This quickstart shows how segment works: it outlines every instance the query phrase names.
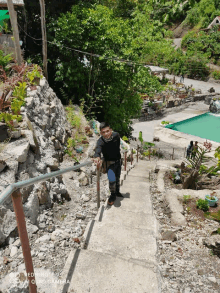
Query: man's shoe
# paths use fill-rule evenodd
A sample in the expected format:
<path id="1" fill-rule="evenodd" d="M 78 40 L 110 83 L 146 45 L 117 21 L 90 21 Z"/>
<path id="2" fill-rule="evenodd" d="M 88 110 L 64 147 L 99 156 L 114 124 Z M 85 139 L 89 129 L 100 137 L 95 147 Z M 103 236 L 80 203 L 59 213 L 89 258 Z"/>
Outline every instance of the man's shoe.
<path id="1" fill-rule="evenodd" d="M 115 195 L 118 197 L 123 197 L 121 198 L 125 197 L 119 192 Z"/>
<path id="2" fill-rule="evenodd" d="M 108 206 L 109 204 L 110 206 L 114 204 L 114 201 L 112 201 L 112 202 L 108 200 L 107 204 L 108 202 Z"/>
<path id="3" fill-rule="evenodd" d="M 116 194 L 114 193 L 112 193 L 109 198 L 108 200 L 108 204 L 111 205 L 113 205 L 115 200 L 116 200 Z"/>

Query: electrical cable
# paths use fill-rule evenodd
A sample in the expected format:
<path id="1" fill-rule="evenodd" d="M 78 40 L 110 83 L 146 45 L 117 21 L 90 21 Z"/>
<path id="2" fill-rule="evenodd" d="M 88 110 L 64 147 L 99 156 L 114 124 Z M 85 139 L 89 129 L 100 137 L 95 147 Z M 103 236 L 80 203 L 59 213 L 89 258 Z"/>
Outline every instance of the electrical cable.
<path id="1" fill-rule="evenodd" d="M 133 61 L 122 59 L 116 58 L 118 57 L 112 58 L 114 57 L 108 57 L 97 54 L 86 52 L 78 49 L 72 48 L 66 46 L 61 44 L 57 44 L 53 42 L 47 41 L 47 43 L 60 47 L 60 46 L 63 48 L 90 56 L 100 58 L 107 60 L 110 60 L 118 62 L 125 63 L 132 65 L 136 65 L 145 67 L 154 66 L 158 67 L 165 66 L 165 67 L 168 65 L 165 63 L 161 62 L 160 65 L 156 65 L 153 63 L 152 62 L 147 64 L 145 63 L 138 63 Z M 30 38 L 36 41 L 41 41 L 42 43 L 43 39 L 41 38 L 42 39 L 37 39 L 31 36 L 26 32 L 24 31 L 20 25 L 19 24 L 20 29 Z M 203 71 L 204 69 L 203 67 L 197 66 L 192 65 L 192 69 L 193 68 L 198 71 Z M 186 72 L 186 73 L 190 72 L 189 69 L 191 68 L 188 68 Z M 35 43 L 36 45 L 41 46 L 40 44 Z M 164 68 L 167 69 L 169 69 L 168 68 Z M 192 64 L 188 64 L 190 65 Z M 185 67 L 185 64 L 184 65 Z"/>

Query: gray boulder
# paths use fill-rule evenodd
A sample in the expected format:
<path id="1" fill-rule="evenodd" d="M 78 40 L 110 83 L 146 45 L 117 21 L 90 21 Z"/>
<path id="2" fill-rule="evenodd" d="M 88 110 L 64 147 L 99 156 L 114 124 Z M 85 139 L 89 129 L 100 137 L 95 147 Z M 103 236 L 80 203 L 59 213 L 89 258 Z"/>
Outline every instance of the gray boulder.
<path id="1" fill-rule="evenodd" d="M 10 235 L 10 234 L 16 230 L 17 226 L 16 217 L 15 218 L 15 213 L 10 210 L 5 208 L 4 206 L 0 206 L 0 245 L 2 245 L 5 241 Z"/>
<path id="2" fill-rule="evenodd" d="M 209 110 L 210 112 L 218 114 L 216 113 L 220 113 L 220 101 L 218 100 L 212 100 L 210 103 Z"/>
<path id="3" fill-rule="evenodd" d="M 39 212 L 39 201 L 38 196 L 36 192 L 33 192 L 29 197 L 27 202 L 24 206 L 24 210 L 25 216 L 29 218 L 31 222 L 31 223 L 35 225 L 37 223 L 37 219 Z"/>

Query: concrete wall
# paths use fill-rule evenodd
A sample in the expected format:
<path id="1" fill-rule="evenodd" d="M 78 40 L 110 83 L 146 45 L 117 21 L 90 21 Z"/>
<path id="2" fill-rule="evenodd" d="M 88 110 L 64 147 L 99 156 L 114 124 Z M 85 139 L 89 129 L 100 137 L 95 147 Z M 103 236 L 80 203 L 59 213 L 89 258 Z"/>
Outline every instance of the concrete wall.
<path id="1" fill-rule="evenodd" d="M 2 34 L 0 37 L 0 43 L 2 46 L 4 42 L 7 42 L 9 46 L 10 47 L 14 48 L 14 43 L 12 39 L 10 39 L 14 36 L 10 34 Z"/>

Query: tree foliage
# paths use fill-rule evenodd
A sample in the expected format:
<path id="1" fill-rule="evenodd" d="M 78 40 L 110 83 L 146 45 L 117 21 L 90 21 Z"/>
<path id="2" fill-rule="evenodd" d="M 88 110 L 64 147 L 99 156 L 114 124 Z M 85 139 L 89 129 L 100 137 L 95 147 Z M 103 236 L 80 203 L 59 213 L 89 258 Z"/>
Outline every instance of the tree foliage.
<path id="1" fill-rule="evenodd" d="M 189 51 L 199 53 L 216 64 L 219 59 L 220 55 L 220 32 L 215 29 L 207 33 L 208 32 L 201 31 L 197 33 L 198 32 L 190 32 L 186 35 L 184 37 L 182 40 L 181 46 Z"/>
<path id="2" fill-rule="evenodd" d="M 187 15 L 185 22 L 187 24 L 191 26 L 192 27 L 196 26 L 200 28 L 204 28 L 208 26 L 210 23 L 215 17 L 220 15 L 220 2 L 217 0 L 200 0 L 202 1 L 198 1 L 198 3 L 194 3 L 194 5 L 192 9 L 188 10 Z"/>
<path id="3" fill-rule="evenodd" d="M 55 25 L 51 26 L 51 30 L 55 30 L 55 42 L 59 51 L 59 57 L 56 61 L 56 80 L 62 82 L 65 90 L 71 96 L 74 103 L 83 103 L 85 111 L 90 118 L 93 114 L 100 119 L 108 120 L 112 127 L 122 133 L 128 133 L 129 129 L 130 119 L 138 115 L 140 111 L 142 102 L 140 96 L 141 93 L 146 93 L 150 95 L 161 88 L 159 81 L 149 73 L 148 69 L 135 63 L 139 60 L 139 47 L 134 41 L 132 28 L 127 20 L 120 17 L 115 17 L 113 11 L 107 7 L 102 5 L 95 5 L 89 8 L 85 8 L 80 5 L 74 5 L 70 11 L 60 17 Z M 88 55 L 82 52 L 88 52 L 95 55 Z"/>

